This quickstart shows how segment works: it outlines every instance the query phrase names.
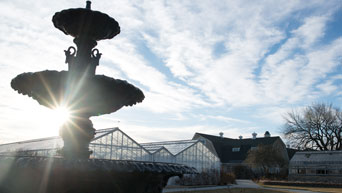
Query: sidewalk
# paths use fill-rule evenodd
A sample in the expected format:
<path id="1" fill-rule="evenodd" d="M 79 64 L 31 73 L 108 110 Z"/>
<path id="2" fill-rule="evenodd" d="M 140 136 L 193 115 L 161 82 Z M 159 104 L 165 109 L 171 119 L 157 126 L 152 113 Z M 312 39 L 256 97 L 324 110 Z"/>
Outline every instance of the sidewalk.
<path id="1" fill-rule="evenodd" d="M 190 191 L 189 192 L 193 191 L 212 190 L 225 189 L 229 189 L 229 186 L 231 185 L 227 185 L 223 186 L 219 186 L 205 187 L 188 188 L 179 188 L 165 189 L 164 188 L 163 193 L 166 192 L 164 193 L 171 192 L 186 192 Z"/>
<path id="2" fill-rule="evenodd" d="M 184 188 L 175 188 L 165 189 L 164 188 L 163 193 L 172 192 L 189 192 L 194 191 L 213 190 L 224 189 L 243 188 L 257 188 L 264 189 L 279 190 L 283 190 L 295 193 L 318 193 L 316 192 L 309 191 L 303 190 L 286 189 L 274 188 L 265 188 L 255 183 L 251 180 L 236 180 L 237 184 L 226 185 L 222 186 L 203 187 Z"/>

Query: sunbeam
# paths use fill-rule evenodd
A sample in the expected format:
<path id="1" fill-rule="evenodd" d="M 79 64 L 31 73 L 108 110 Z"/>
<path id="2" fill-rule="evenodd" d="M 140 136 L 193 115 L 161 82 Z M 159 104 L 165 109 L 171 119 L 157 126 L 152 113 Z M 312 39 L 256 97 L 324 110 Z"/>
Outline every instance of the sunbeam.
<path id="1" fill-rule="evenodd" d="M 54 124 L 58 126 L 61 126 L 66 122 L 70 120 L 70 111 L 67 107 L 61 106 L 54 108 L 53 110 L 53 114 Z"/>

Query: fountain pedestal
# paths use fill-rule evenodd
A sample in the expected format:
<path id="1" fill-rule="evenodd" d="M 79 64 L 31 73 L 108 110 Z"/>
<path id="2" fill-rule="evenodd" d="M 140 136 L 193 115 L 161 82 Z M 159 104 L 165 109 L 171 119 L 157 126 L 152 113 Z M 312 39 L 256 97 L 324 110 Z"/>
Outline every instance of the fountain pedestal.
<path id="1" fill-rule="evenodd" d="M 72 159 L 76 158 L 81 159 L 88 159 L 91 153 L 92 153 L 89 149 L 89 144 L 94 137 L 95 133 L 95 130 L 92 123 L 87 116 L 83 115 L 84 116 L 79 116 L 73 117 L 66 123 L 61 127 L 60 132 L 60 136 L 63 138 L 64 144 L 61 154 L 62 153 L 63 158 Z"/>

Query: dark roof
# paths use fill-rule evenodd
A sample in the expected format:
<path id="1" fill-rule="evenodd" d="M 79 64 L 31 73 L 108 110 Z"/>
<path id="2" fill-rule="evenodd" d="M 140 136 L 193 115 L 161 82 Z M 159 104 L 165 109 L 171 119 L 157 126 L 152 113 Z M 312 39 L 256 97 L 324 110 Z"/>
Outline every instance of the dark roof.
<path id="1" fill-rule="evenodd" d="M 299 152 L 299 150 L 291 148 L 286 148 L 288 155 L 290 161 L 291 159 L 298 150 Z"/>
<path id="2" fill-rule="evenodd" d="M 256 147 L 261 144 L 266 145 L 270 145 L 274 143 L 277 139 L 280 139 L 280 137 L 267 137 L 252 139 L 253 138 L 241 139 L 234 139 L 217 136 L 210 135 L 199 133 L 195 133 L 209 140 L 213 143 L 215 149 L 222 163 L 240 163 L 244 161 L 246 159 L 248 151 L 252 148 L 250 147 Z M 232 148 L 234 148 L 235 147 L 239 147 L 240 151 L 236 152 L 232 152 Z"/>

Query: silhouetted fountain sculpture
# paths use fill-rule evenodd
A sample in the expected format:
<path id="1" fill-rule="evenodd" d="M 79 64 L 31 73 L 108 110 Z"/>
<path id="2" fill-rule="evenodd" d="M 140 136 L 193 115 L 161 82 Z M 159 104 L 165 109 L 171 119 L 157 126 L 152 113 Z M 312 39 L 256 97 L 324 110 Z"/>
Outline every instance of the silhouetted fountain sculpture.
<path id="1" fill-rule="evenodd" d="M 40 104 L 53 109 L 58 106 L 68 106 L 72 116 L 62 127 L 59 133 L 65 143 L 61 153 L 62 157 L 12 157 L 0 156 L 0 193 L 108 193 L 134 193 L 161 192 L 169 177 L 189 173 L 196 173 L 195 169 L 179 164 L 146 162 L 118 160 L 108 160 L 90 159 L 89 143 L 94 137 L 95 131 L 89 117 L 115 112 L 124 106 L 130 106 L 143 101 L 144 95 L 142 91 L 125 81 L 95 74 L 101 55 L 98 49 L 94 49 L 98 40 L 110 39 L 120 33 L 119 24 L 114 19 L 103 13 L 91 10 L 91 2 L 87 1 L 86 8 L 67 9 L 56 13 L 52 19 L 54 26 L 66 34 L 73 36 L 77 48 L 69 47 L 65 52 L 68 71 L 45 71 L 21 74 L 14 78 L 11 83 L 12 88 L 22 94 L 30 96 Z"/>

